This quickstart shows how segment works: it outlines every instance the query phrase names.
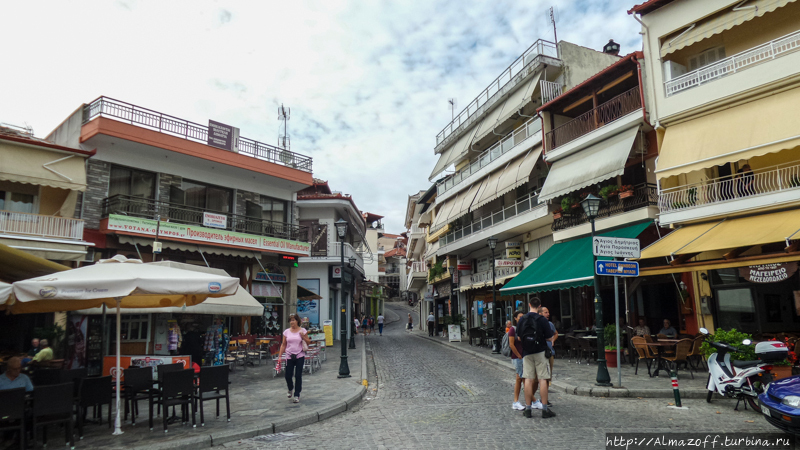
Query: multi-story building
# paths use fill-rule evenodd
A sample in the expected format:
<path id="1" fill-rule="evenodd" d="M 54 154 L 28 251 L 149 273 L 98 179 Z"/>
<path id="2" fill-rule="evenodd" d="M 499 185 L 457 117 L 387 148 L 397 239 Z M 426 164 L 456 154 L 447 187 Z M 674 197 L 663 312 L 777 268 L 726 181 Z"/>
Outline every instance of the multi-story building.
<path id="1" fill-rule="evenodd" d="M 312 185 L 312 158 L 239 136 L 237 128 L 211 121 L 203 125 L 106 97 L 101 97 L 80 107 L 47 137 L 59 145 L 97 151 L 86 165 L 87 188 L 77 199 L 74 213 L 86 223 L 82 238 L 95 244 L 94 260 L 119 254 L 148 261 L 164 259 L 222 269 L 241 280 L 241 284 L 266 306 L 266 314 L 260 318 L 227 319 L 231 334 L 282 330 L 286 326 L 287 313 L 296 311 L 297 258 L 311 255 L 307 230 L 297 224 L 296 192 Z M 166 326 L 149 315 L 125 315 L 123 351 L 128 354 L 148 354 L 153 352 L 152 329 Z M 204 329 L 203 324 L 186 324 Z"/>
<path id="2" fill-rule="evenodd" d="M 427 237 L 428 251 L 436 256 L 429 263 L 435 316 L 463 314 L 470 328 L 492 323 L 495 317 L 489 304 L 492 300 L 493 281 L 499 285 L 514 277 L 528 260 L 534 259 L 552 244 L 551 216 L 546 202 L 540 201 L 539 195 L 548 173 L 548 166 L 542 159 L 542 124 L 536 109 L 620 59 L 616 56 L 565 42 L 555 43 L 538 40 L 482 91 L 437 137 L 435 151 L 440 157 L 430 177 L 431 181 L 452 165 L 455 171 L 437 182 Z M 499 243 L 492 264 L 492 254 L 487 245 L 488 237 L 495 237 Z M 449 268 L 458 269 L 458 295 L 454 290 Z M 513 301 L 502 310 L 503 318 L 513 312 Z"/>

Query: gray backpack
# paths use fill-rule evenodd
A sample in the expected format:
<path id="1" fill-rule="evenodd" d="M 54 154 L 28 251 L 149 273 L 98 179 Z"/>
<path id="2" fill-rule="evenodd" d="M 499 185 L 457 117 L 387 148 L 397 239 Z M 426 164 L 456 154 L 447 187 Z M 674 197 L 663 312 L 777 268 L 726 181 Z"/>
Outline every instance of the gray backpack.
<path id="1" fill-rule="evenodd" d="M 511 357 L 512 353 L 512 351 L 510 347 L 510 342 L 509 333 L 505 333 L 505 334 L 502 340 L 501 353 L 503 355 L 507 357 Z"/>

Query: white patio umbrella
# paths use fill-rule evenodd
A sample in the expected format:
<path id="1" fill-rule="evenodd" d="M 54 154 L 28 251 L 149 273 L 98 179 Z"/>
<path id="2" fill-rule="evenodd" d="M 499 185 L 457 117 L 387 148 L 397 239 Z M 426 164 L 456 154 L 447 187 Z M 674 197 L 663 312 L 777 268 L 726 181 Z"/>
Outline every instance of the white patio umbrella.
<path id="1" fill-rule="evenodd" d="M 4 282 L 0 282 L 0 309 L 3 309 L 11 296 L 12 292 L 12 285 Z"/>
<path id="2" fill-rule="evenodd" d="M 159 308 L 189 306 L 201 303 L 208 297 L 222 297 L 235 294 L 240 283 L 237 278 L 155 265 L 118 255 L 110 259 L 102 260 L 93 265 L 20 281 L 13 283 L 13 292 L 16 298 L 9 308 L 13 314 L 40 312 L 71 311 L 105 305 L 116 309 L 117 326 L 116 331 L 116 406 L 115 435 L 121 434 L 120 397 L 120 343 L 121 321 L 120 308 Z"/>

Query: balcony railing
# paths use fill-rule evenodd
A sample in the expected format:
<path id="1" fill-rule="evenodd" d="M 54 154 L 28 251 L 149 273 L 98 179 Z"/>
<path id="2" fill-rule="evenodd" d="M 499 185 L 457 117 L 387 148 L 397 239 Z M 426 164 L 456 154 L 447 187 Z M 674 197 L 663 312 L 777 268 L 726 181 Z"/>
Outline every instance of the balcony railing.
<path id="1" fill-rule="evenodd" d="M 345 249 L 344 254 L 345 264 L 352 257 L 356 259 L 355 266 L 363 271 L 364 264 L 364 260 L 360 252 L 359 252 L 349 243 L 345 242 L 344 245 Z M 335 241 L 334 245 L 330 246 L 326 256 L 312 256 L 308 258 L 312 259 L 331 258 L 339 261 L 341 257 L 341 243 Z"/>
<path id="2" fill-rule="evenodd" d="M 85 106 L 83 112 L 84 125 L 98 116 L 110 118 L 200 143 L 207 144 L 208 140 L 208 126 L 199 124 L 127 103 L 105 97 L 100 97 L 91 103 Z M 238 153 L 245 154 L 258 159 L 312 173 L 312 158 L 307 156 L 239 136 L 238 141 Z"/>
<path id="3" fill-rule="evenodd" d="M 412 262 L 411 265 L 410 269 L 410 273 L 423 273 L 427 274 L 428 269 L 427 268 L 426 264 L 423 262 Z"/>
<path id="4" fill-rule="evenodd" d="M 659 208 L 662 214 L 700 206 L 720 203 L 755 196 L 775 193 L 793 189 L 800 191 L 800 160 L 788 163 L 757 170 L 745 176 L 740 174 L 708 180 L 702 183 L 697 183 L 661 190 L 659 197 Z"/>
<path id="5" fill-rule="evenodd" d="M 203 225 L 203 215 L 207 210 L 179 204 L 123 195 L 116 195 L 102 200 L 102 213 L 104 218 L 111 214 L 119 214 L 150 219 L 155 219 L 157 215 L 163 220 L 184 224 Z M 227 220 L 226 229 L 231 231 L 308 242 L 308 228 L 288 223 L 273 221 L 232 214 L 227 214 Z"/>
<path id="6" fill-rule="evenodd" d="M 471 222 L 460 228 L 447 234 L 438 240 L 444 245 L 448 245 L 482 230 L 492 227 L 526 212 L 530 211 L 537 207 L 546 208 L 546 204 L 539 204 L 538 199 L 538 193 L 525 195 L 515 203 L 496 212 L 488 214 Z"/>
<path id="7" fill-rule="evenodd" d="M 481 169 L 509 151 L 517 145 L 529 137 L 541 132 L 541 122 L 538 117 L 531 119 L 504 137 L 499 141 L 483 152 L 470 164 L 447 179 L 441 182 L 437 186 L 437 195 L 441 195 L 459 184 Z"/>
<path id="8" fill-rule="evenodd" d="M 476 273 L 461 278 L 459 284 L 460 288 L 469 286 L 478 283 L 484 283 L 488 282 L 491 283 L 492 279 L 492 269 Z M 495 267 L 495 280 L 512 275 L 520 271 L 522 267 L 514 266 L 509 266 L 505 267 Z"/>
<path id="9" fill-rule="evenodd" d="M 589 111 L 550 131 L 546 135 L 546 150 L 552 150 L 574 140 L 622 117 L 642 107 L 639 88 L 638 86 L 617 96 Z"/>
<path id="10" fill-rule="evenodd" d="M 647 184 L 635 186 L 632 197 L 620 198 L 618 194 L 601 203 L 597 218 L 599 219 L 631 211 L 649 206 L 654 206 L 658 205 L 658 193 L 655 185 Z M 578 207 L 564 212 L 561 218 L 555 219 L 551 227 L 552 231 L 558 231 L 563 230 L 589 222 L 582 208 Z"/>
<path id="11" fill-rule="evenodd" d="M 38 237 L 53 238 L 82 241 L 83 233 L 84 221 L 79 219 L 6 211 L 0 211 L 0 233 Z"/>
<path id="12" fill-rule="evenodd" d="M 528 66 L 534 67 L 546 57 L 558 59 L 556 44 L 551 42 L 539 39 L 531 46 L 493 81 L 457 116 L 436 136 L 436 143 L 437 147 L 441 144 L 455 131 L 462 125 L 471 123 L 470 118 L 477 113 L 482 112 L 497 93 L 503 94 L 515 85 L 514 81 L 516 76 Z"/>
<path id="13" fill-rule="evenodd" d="M 425 228 L 414 225 L 412 225 L 411 228 L 411 234 L 423 234 L 423 236 L 426 232 Z"/>
<path id="14" fill-rule="evenodd" d="M 664 83 L 666 96 L 670 96 L 690 88 L 704 84 L 764 62 L 800 49 L 800 31 L 798 31 L 729 57 L 667 81 Z"/>

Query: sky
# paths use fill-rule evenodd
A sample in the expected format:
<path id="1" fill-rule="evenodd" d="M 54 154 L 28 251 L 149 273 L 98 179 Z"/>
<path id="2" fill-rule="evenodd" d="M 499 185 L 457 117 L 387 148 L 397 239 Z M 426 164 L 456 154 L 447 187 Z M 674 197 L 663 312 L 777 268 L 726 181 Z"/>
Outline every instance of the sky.
<path id="1" fill-rule="evenodd" d="M 282 104 L 292 109 L 288 125 L 292 151 L 313 157 L 314 177 L 327 180 L 333 190 L 352 194 L 359 209 L 384 216 L 386 232 L 402 233 L 408 196 L 431 187 L 428 177 L 436 161 L 435 136 L 451 121 L 449 98 L 457 99 L 456 115 L 537 39 L 553 40 L 553 30 L 545 15 L 550 6 L 557 8 L 557 38 L 598 50 L 611 38 L 621 44 L 621 55 L 641 49 L 640 25 L 625 11 L 640 1 L 602 0 L 381 0 L 144 1 L 3 1 L 4 22 L 0 34 L 6 56 L 0 76 L 0 122 L 32 126 L 37 137 L 44 137 L 79 106 L 103 95 L 198 123 L 211 119 L 241 128 L 241 136 L 276 145 L 281 128 L 276 109 Z"/>

